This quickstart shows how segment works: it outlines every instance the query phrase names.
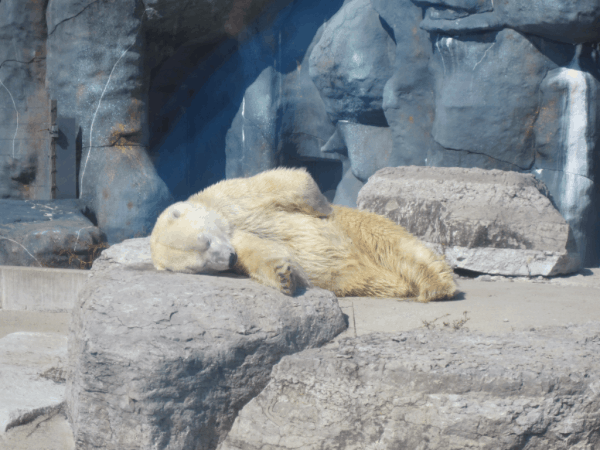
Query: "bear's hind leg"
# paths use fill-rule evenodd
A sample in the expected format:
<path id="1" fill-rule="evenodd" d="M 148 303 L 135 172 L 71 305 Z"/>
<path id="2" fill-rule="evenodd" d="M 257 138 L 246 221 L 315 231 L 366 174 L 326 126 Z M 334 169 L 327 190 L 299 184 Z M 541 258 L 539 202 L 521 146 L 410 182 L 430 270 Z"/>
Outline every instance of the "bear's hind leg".
<path id="1" fill-rule="evenodd" d="M 414 298 L 419 295 L 419 289 L 417 285 L 409 280 L 399 276 L 394 272 L 372 263 L 363 261 L 356 272 L 342 275 L 334 292 L 338 297 L 367 297 L 390 298 L 399 298 L 403 299 Z M 320 287 L 328 288 L 325 285 Z"/>
<path id="2" fill-rule="evenodd" d="M 423 244 L 420 240 L 401 227 L 385 217 L 372 213 L 334 205 L 334 219 L 348 234 L 354 243 L 362 253 L 369 256 L 376 264 L 400 277 L 403 283 L 416 287 L 417 291 L 415 295 L 420 303 L 452 297 L 456 290 L 452 269 L 446 262 L 442 256 L 437 255 Z"/>
<path id="3" fill-rule="evenodd" d="M 292 296 L 298 287 L 310 287 L 312 284 L 302 268 L 294 260 L 288 249 L 284 246 L 273 241 L 261 238 L 251 233 L 235 230 L 231 242 L 237 253 L 237 260 L 234 270 L 249 277 L 262 284 L 279 290 L 284 294 Z"/>

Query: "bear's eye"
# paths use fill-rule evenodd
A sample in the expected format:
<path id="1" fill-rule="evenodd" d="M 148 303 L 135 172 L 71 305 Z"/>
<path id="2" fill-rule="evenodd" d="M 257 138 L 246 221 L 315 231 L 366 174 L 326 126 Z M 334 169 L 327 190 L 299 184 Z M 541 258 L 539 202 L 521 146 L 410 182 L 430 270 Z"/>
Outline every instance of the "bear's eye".
<path id="1" fill-rule="evenodd" d="M 204 250 L 208 248 L 210 246 L 211 242 L 210 238 L 207 237 L 203 235 L 199 235 L 198 238 L 198 243 L 201 249 Z"/>
<path id="2" fill-rule="evenodd" d="M 181 216 L 181 212 L 177 209 L 176 208 L 172 208 L 169 213 L 169 217 L 172 219 L 176 219 L 180 217 Z"/>

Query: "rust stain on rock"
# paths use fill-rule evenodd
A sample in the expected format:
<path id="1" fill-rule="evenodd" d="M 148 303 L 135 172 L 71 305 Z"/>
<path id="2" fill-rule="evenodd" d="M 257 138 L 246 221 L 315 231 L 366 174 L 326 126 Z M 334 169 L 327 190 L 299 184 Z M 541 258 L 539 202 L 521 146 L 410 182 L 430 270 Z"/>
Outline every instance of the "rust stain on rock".
<path id="1" fill-rule="evenodd" d="M 79 102 L 83 97 L 86 91 L 86 85 L 82 85 L 79 85 L 76 92 L 76 97 Z"/>
<path id="2" fill-rule="evenodd" d="M 136 146 L 141 145 L 144 138 L 143 132 L 142 132 L 145 115 L 145 103 L 137 99 L 131 99 L 126 114 L 126 123 L 118 123 L 113 126 L 109 140 L 111 146 Z"/>

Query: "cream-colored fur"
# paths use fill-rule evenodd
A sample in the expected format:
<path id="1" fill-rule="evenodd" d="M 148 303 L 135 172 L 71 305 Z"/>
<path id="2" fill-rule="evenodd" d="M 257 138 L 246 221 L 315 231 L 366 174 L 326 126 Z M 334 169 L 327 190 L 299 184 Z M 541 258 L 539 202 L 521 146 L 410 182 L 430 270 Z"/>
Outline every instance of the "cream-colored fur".
<path id="1" fill-rule="evenodd" d="M 224 180 L 166 209 L 158 219 L 151 238 L 152 258 L 157 269 L 194 273 L 225 270 L 233 248 L 238 259 L 232 270 L 248 275 L 260 283 L 276 288 L 292 296 L 297 287 L 313 285 L 333 291 L 337 296 L 415 297 L 422 302 L 451 297 L 456 290 L 452 271 L 443 258 L 435 254 L 402 227 L 379 215 L 329 204 L 309 174 L 304 169 L 274 169 L 249 178 Z"/>

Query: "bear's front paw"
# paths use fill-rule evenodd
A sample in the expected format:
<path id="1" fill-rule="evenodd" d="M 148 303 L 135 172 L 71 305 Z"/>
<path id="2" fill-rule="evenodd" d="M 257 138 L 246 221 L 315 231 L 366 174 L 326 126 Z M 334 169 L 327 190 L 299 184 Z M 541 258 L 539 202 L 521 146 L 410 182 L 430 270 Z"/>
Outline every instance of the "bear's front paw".
<path id="1" fill-rule="evenodd" d="M 296 282 L 292 267 L 289 262 L 284 262 L 275 267 L 275 272 L 279 279 L 280 285 L 280 291 L 286 295 L 292 296 L 296 289 Z"/>

